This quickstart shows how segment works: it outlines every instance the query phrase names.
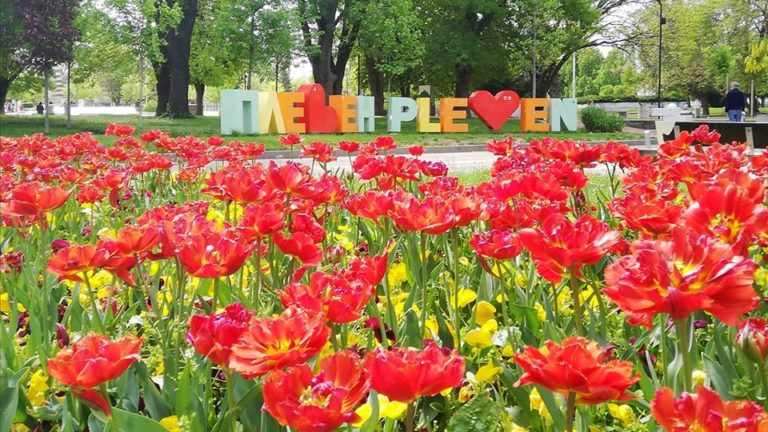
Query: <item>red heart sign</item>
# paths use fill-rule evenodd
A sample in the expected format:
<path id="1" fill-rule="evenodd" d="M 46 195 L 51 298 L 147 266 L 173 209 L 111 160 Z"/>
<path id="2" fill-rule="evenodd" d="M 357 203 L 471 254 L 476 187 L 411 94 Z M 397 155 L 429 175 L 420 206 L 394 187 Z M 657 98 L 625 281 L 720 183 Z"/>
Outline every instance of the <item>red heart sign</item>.
<path id="1" fill-rule="evenodd" d="M 299 87 L 298 91 L 305 95 L 304 108 L 304 117 L 303 121 L 306 125 L 306 133 L 331 133 L 338 132 L 338 116 L 335 109 L 325 105 L 325 94 L 323 86 L 319 84 L 306 84 Z"/>
<path id="2" fill-rule="evenodd" d="M 474 92 L 469 96 L 468 103 L 469 107 L 486 126 L 493 131 L 498 131 L 518 108 L 520 104 L 520 97 L 515 91 L 509 90 L 505 90 L 498 93 L 494 96 L 488 91 L 483 90 Z"/>

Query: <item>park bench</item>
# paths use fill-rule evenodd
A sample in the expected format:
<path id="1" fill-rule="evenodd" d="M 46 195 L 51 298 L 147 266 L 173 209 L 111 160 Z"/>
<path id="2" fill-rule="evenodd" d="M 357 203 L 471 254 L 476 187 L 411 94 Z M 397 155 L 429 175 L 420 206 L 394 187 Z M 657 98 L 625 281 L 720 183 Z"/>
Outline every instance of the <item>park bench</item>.
<path id="1" fill-rule="evenodd" d="M 740 143 L 747 142 L 752 148 L 761 149 L 768 148 L 768 122 L 731 122 L 723 120 L 660 120 L 655 122 L 658 142 L 662 142 L 673 139 L 683 131 L 687 131 L 691 132 L 701 125 L 708 125 L 711 130 L 717 130 L 721 135 L 721 142 L 726 143 L 736 142 Z"/>

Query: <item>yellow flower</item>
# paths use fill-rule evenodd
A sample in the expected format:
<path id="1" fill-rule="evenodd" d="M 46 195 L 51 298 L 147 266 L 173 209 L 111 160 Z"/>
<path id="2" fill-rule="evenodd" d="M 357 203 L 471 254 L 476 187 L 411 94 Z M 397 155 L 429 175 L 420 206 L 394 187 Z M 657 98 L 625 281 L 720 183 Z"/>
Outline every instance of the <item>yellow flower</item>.
<path id="1" fill-rule="evenodd" d="M 11 428 L 10 432 L 29 432 L 30 430 L 27 426 L 21 423 L 16 423 L 11 426 Z"/>
<path id="2" fill-rule="evenodd" d="M 465 342 L 474 348 L 481 349 L 491 346 L 492 342 L 491 335 L 488 334 L 479 329 L 473 329 L 466 333 L 465 338 Z"/>
<path id="3" fill-rule="evenodd" d="M 521 426 L 513 422 L 511 424 L 511 429 L 510 427 L 509 432 L 528 432 L 528 429 Z"/>
<path id="4" fill-rule="evenodd" d="M 387 273 L 387 281 L 388 287 L 393 288 L 398 286 L 407 280 L 406 266 L 405 262 L 399 262 L 391 265 Z"/>
<path id="5" fill-rule="evenodd" d="M 377 395 L 377 399 L 379 410 L 379 418 L 385 418 L 395 420 L 402 418 L 405 414 L 407 409 L 407 404 L 396 401 L 390 401 L 385 395 Z M 372 409 L 371 404 L 367 402 L 355 410 L 355 413 L 361 418 L 360 422 L 352 423 L 353 427 L 358 427 L 365 423 L 371 415 Z"/>
<path id="6" fill-rule="evenodd" d="M 460 403 L 465 403 L 469 401 L 473 396 L 474 392 L 473 388 L 469 385 L 465 385 L 460 388 L 458 396 L 458 399 Z"/>
<path id="7" fill-rule="evenodd" d="M 46 392 L 50 388 L 47 382 L 47 378 L 42 370 L 37 370 L 30 379 L 27 394 L 30 404 L 35 407 L 39 407 L 45 404 L 46 400 Z"/>
<path id="8" fill-rule="evenodd" d="M 629 405 L 625 404 L 612 404 L 608 404 L 608 410 L 610 415 L 616 419 L 622 422 L 624 427 L 628 427 L 635 422 L 635 413 Z"/>
<path id="9" fill-rule="evenodd" d="M 529 397 L 530 409 L 538 412 L 541 417 L 548 420 L 551 420 L 551 416 L 548 411 L 545 404 L 542 399 L 540 393 L 539 395 L 538 389 L 534 387 Z"/>
<path id="10" fill-rule="evenodd" d="M 458 293 L 458 307 L 460 308 L 465 306 L 475 301 L 477 295 L 475 291 L 465 288 L 461 288 Z M 456 297 L 452 292 L 450 301 L 453 308 L 456 309 Z"/>
<path id="11" fill-rule="evenodd" d="M 496 308 L 492 304 L 486 301 L 479 301 L 475 307 L 475 320 L 478 325 L 482 325 L 495 316 Z"/>
<path id="12" fill-rule="evenodd" d="M 6 313 L 10 313 L 10 300 L 9 293 L 5 292 L 0 295 L 0 312 Z M 18 312 L 22 312 L 27 311 L 20 303 L 16 302 L 16 308 Z"/>
<path id="13" fill-rule="evenodd" d="M 505 345 L 502 349 L 502 356 L 507 357 L 513 357 L 515 353 L 515 352 L 514 348 L 510 345 Z"/>
<path id="14" fill-rule="evenodd" d="M 538 302 L 534 304 L 534 309 L 536 310 L 537 318 L 541 321 L 545 321 L 546 319 L 546 312 L 542 305 Z"/>
<path id="15" fill-rule="evenodd" d="M 212 208 L 211 207 L 206 215 L 206 219 L 215 222 L 217 225 L 217 229 L 219 230 L 223 229 L 224 223 L 224 215 L 220 212 Z"/>
<path id="16" fill-rule="evenodd" d="M 333 233 L 333 238 L 335 242 L 345 250 L 349 252 L 354 249 L 354 245 L 345 234 L 337 233 Z"/>
<path id="17" fill-rule="evenodd" d="M 474 377 L 479 381 L 484 382 L 491 382 L 495 381 L 497 376 L 503 372 L 503 368 L 496 365 L 495 367 L 493 363 L 489 363 L 480 367 Z"/>
<path id="18" fill-rule="evenodd" d="M 708 378 L 707 374 L 703 371 L 697 369 L 692 372 L 692 379 L 694 386 L 703 385 L 707 379 Z"/>
<path id="19" fill-rule="evenodd" d="M 425 326 L 425 330 L 424 339 L 439 339 L 439 325 L 435 316 L 431 314 L 427 319 Z M 446 322 L 445 324 L 452 337 L 454 346 L 457 342 L 457 336 L 454 328 L 451 323 Z"/>
<path id="20" fill-rule="evenodd" d="M 160 424 L 170 432 L 181 432 L 180 423 L 178 417 L 174 415 L 172 416 L 166 417 L 160 420 Z"/>
<path id="21" fill-rule="evenodd" d="M 755 283 L 761 286 L 765 286 L 768 285 L 768 269 L 761 267 L 755 271 L 754 278 Z"/>

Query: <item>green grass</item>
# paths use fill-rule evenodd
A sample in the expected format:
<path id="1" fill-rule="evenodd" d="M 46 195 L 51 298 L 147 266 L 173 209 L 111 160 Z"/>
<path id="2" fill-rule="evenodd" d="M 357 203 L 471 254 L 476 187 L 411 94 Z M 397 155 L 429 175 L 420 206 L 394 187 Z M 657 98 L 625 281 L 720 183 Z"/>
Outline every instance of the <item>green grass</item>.
<path id="1" fill-rule="evenodd" d="M 638 134 L 621 132 L 617 133 L 591 133 L 581 130 L 575 132 L 551 133 L 520 133 L 518 120 L 511 120 L 498 132 L 490 132 L 478 119 L 469 119 L 469 133 L 426 134 L 415 132 L 415 122 L 403 123 L 401 133 L 392 134 L 399 145 L 409 145 L 413 144 L 428 145 L 484 144 L 489 139 L 510 136 L 524 140 L 528 140 L 550 135 L 569 139 L 586 140 L 600 140 L 613 139 L 617 140 L 638 139 Z M 141 126 L 136 128 L 139 133 L 158 128 L 175 136 L 193 135 L 201 138 L 220 135 L 219 117 L 197 117 L 190 119 L 173 120 L 164 118 L 144 117 Z M 82 131 L 92 131 L 105 145 L 114 142 L 113 138 L 103 137 L 103 133 L 109 123 L 126 123 L 138 126 L 138 118 L 134 116 L 120 116 L 98 115 L 72 117 L 72 129 L 66 128 L 66 118 L 62 116 L 52 116 L 50 120 L 51 130 L 49 136 L 54 138 Z M 39 116 L 18 117 L 14 116 L 0 116 L 0 136 L 15 137 L 43 132 L 43 119 Z M 386 118 L 377 118 L 375 133 L 325 134 L 303 134 L 304 142 L 322 140 L 334 143 L 343 140 L 359 141 L 365 143 L 377 136 L 386 134 Z M 226 141 L 236 140 L 261 142 L 269 149 L 280 149 L 279 135 L 259 135 L 257 136 L 235 136 L 225 137 Z"/>

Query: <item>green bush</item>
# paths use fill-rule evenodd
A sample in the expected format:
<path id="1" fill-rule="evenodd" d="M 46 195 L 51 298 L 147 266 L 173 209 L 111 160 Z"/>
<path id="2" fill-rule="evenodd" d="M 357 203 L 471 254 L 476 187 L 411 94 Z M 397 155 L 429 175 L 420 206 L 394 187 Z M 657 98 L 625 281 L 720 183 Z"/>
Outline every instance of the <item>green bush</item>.
<path id="1" fill-rule="evenodd" d="M 654 95 L 650 96 L 632 96 L 610 95 L 584 95 L 578 97 L 576 101 L 580 104 L 583 104 L 605 102 L 639 102 L 652 103 L 657 101 L 657 96 Z M 682 96 L 682 95 L 676 92 L 671 91 L 664 94 L 663 98 L 665 102 L 671 101 L 678 102 L 683 102 L 688 100 Z M 620 86 L 616 86 L 615 87 L 620 88 Z"/>
<path id="2" fill-rule="evenodd" d="M 145 112 L 153 112 L 156 110 L 157 106 L 157 102 L 154 100 L 150 100 L 144 105 L 143 110 Z"/>
<path id="3" fill-rule="evenodd" d="M 591 106 L 580 111 L 581 119 L 588 132 L 620 132 L 624 126 L 624 121 L 619 115 L 608 112 L 601 108 L 595 106 Z"/>

